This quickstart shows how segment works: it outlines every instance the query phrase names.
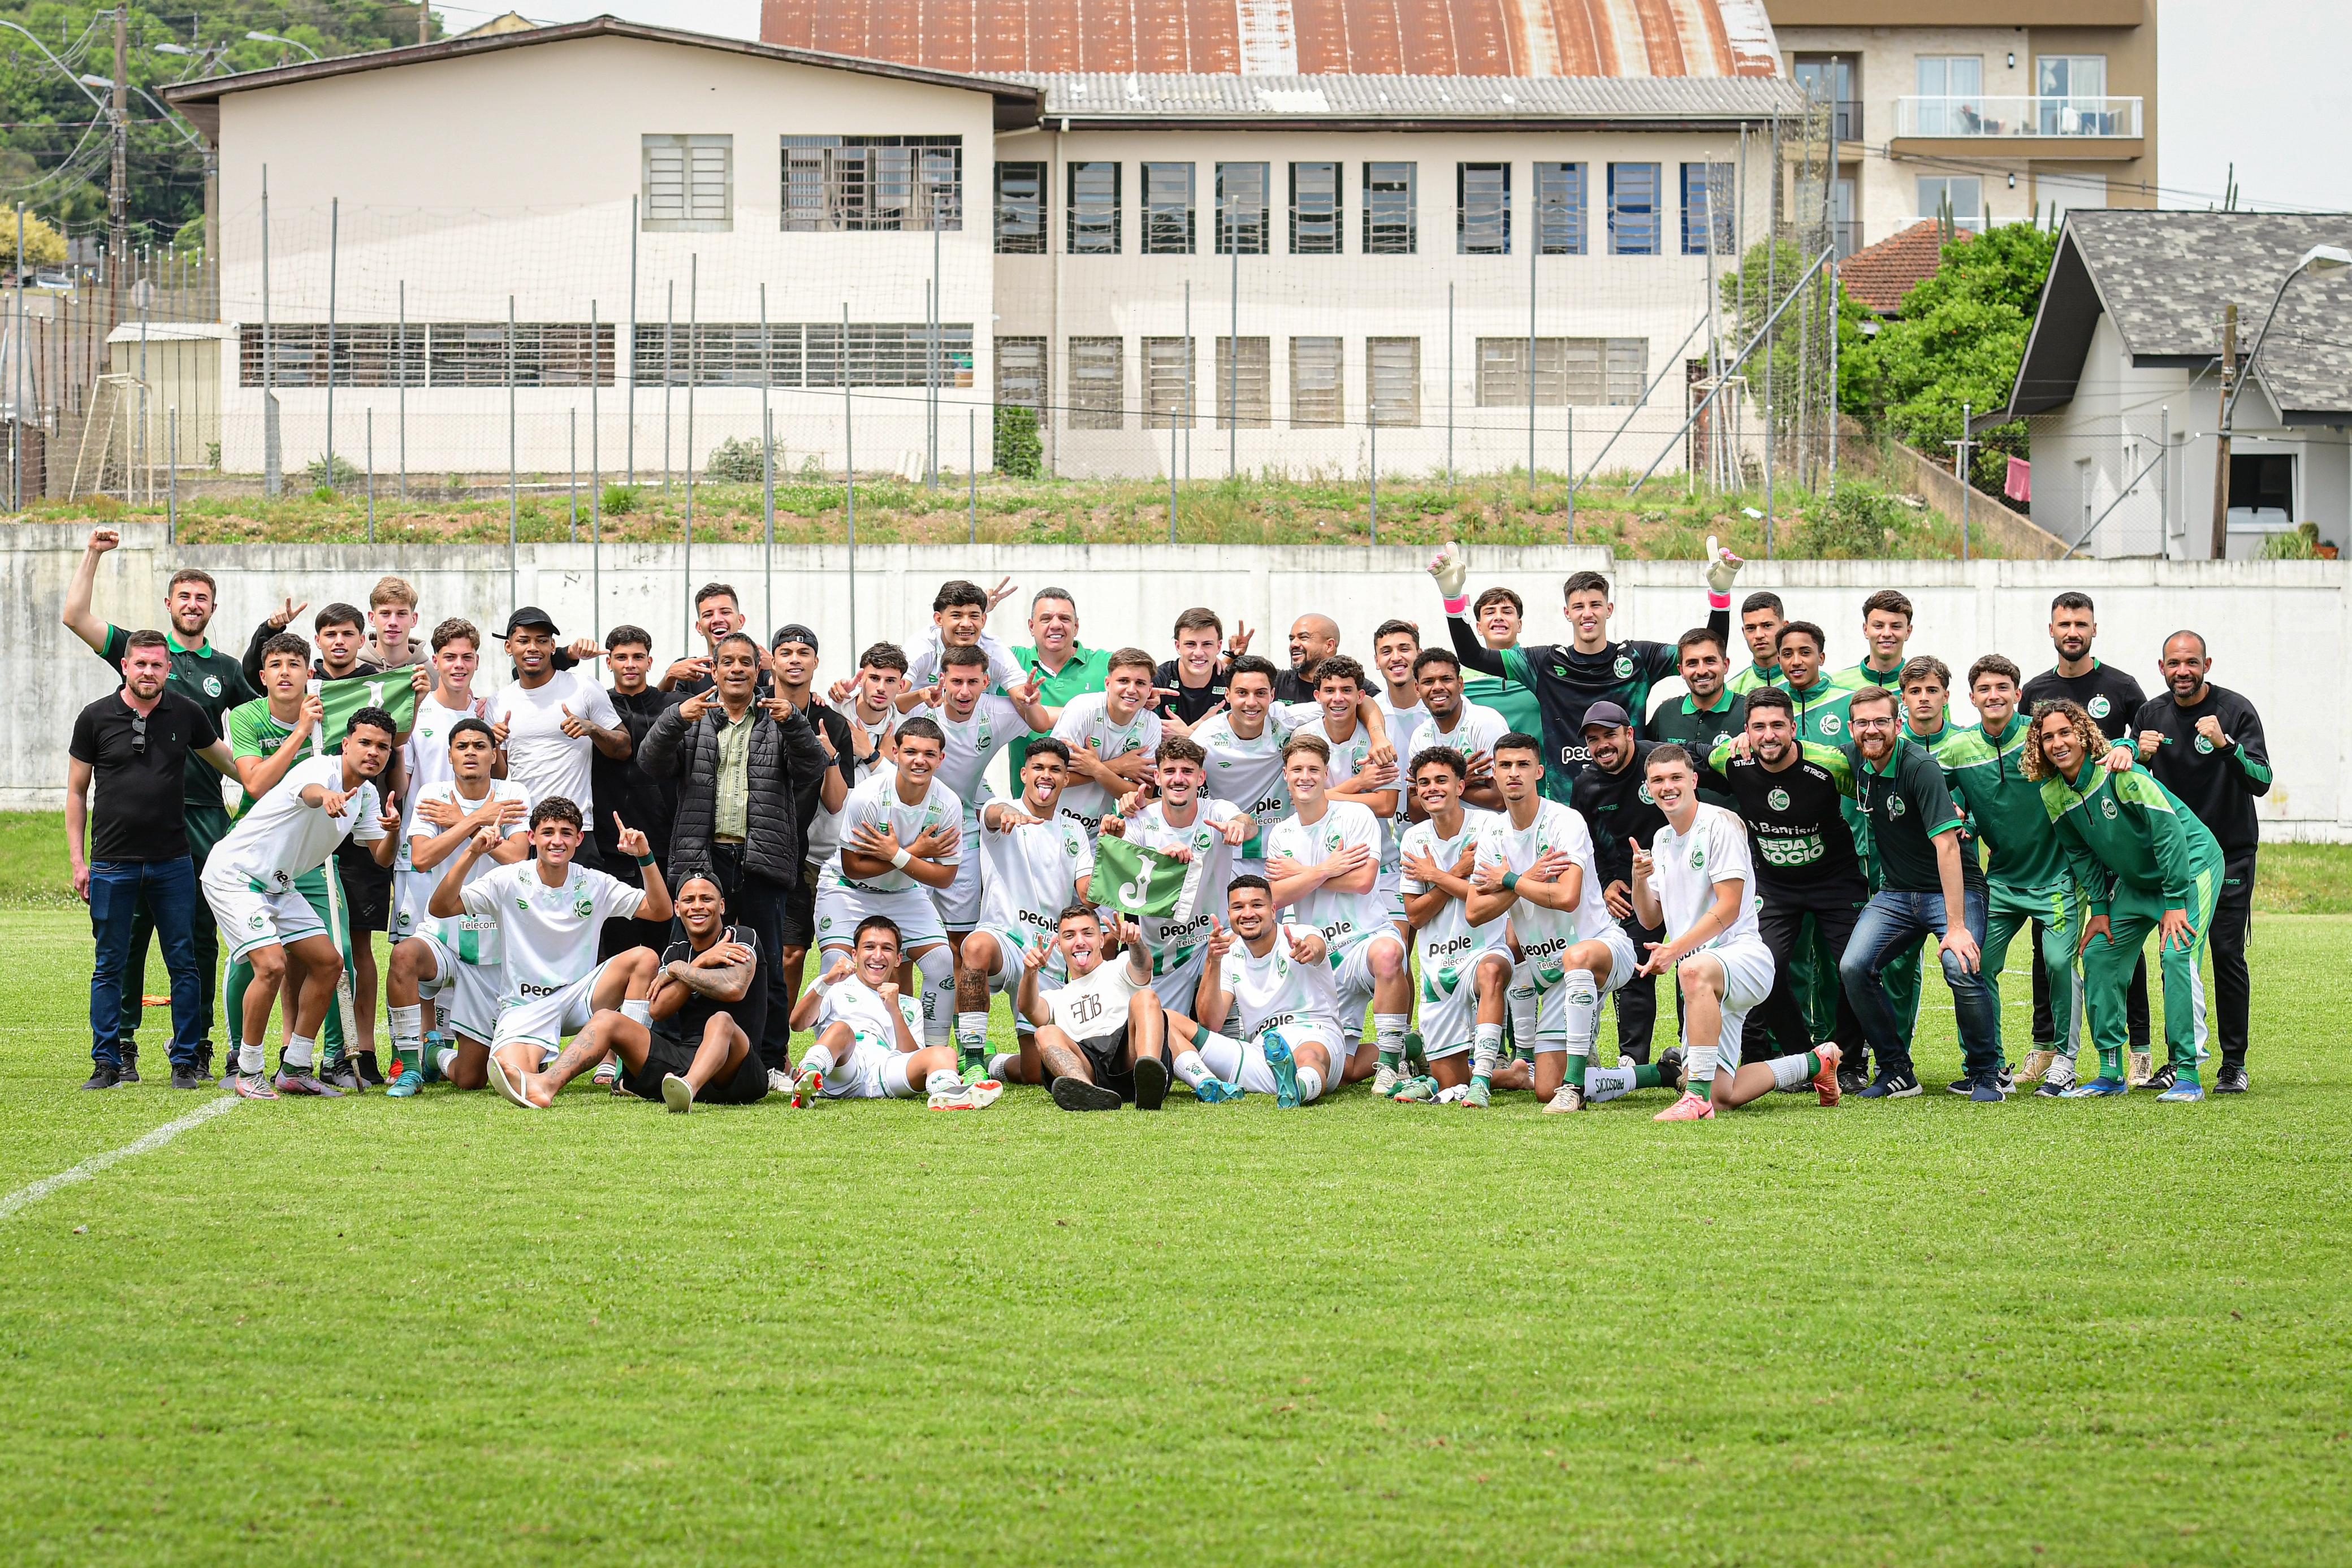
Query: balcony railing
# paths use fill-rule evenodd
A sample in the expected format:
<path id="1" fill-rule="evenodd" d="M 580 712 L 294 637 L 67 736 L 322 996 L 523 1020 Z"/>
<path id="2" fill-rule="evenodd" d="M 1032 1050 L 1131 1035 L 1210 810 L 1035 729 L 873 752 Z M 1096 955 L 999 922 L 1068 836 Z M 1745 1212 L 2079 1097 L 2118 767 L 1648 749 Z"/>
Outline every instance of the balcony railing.
<path id="1" fill-rule="evenodd" d="M 2141 135 L 2141 99 L 2074 96 L 1972 96 L 1897 98 L 1895 137 L 1978 138 L 2136 138 Z"/>

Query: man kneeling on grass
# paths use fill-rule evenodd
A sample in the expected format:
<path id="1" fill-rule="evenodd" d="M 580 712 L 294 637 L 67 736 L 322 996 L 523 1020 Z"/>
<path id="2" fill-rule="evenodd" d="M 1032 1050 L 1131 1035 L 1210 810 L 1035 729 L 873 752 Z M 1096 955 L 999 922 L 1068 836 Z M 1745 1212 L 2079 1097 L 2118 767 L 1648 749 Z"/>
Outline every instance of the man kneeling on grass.
<path id="1" fill-rule="evenodd" d="M 814 1030 L 817 1040 L 803 1056 L 792 1103 L 805 1108 L 819 1099 L 909 1098 L 921 1089 L 933 1110 L 977 1110 L 993 1102 L 1003 1091 L 996 1081 L 967 1085 L 957 1071 L 957 1051 L 950 1043 L 919 1047 L 897 978 L 901 962 L 901 935 L 895 921 L 874 914 L 856 925 L 849 954 L 835 948 L 827 973 L 800 997 L 791 1019 L 793 1030 Z"/>
<path id="2" fill-rule="evenodd" d="M 1829 1043 L 1807 1053 L 1740 1062 L 1745 1016 L 1771 994 L 1774 960 L 1760 934 L 1750 888 L 1754 879 L 1746 826 L 1734 812 L 1698 800 L 1696 767 L 1685 748 L 1669 742 L 1654 748 L 1645 764 L 1648 791 L 1668 821 L 1657 831 L 1649 852 L 1633 845 L 1631 895 L 1642 924 L 1668 933 L 1643 967 L 1643 974 L 1675 973 L 1680 987 L 1685 1037 L 1685 1093 L 1654 1120 L 1711 1120 L 1717 1112 L 1748 1103 L 1778 1088 L 1797 1088 L 1811 1080 L 1824 1107 L 1839 1103 L 1838 1046 Z"/>
<path id="3" fill-rule="evenodd" d="M 1125 950 L 1122 962 L 1105 962 L 1103 925 L 1094 906 L 1077 902 L 1060 912 L 1054 948 L 1063 956 L 1069 978 L 1060 988 L 1039 994 L 1049 949 L 1041 943 L 1024 952 L 1024 969 L 1017 998 L 1019 1014 L 1037 1026 L 1024 1065 L 1025 1080 L 1034 1068 L 1062 1110 L 1115 1110 L 1129 1100 L 1144 1112 L 1161 1108 L 1171 1074 L 1166 1016 L 1153 986 L 1152 956 L 1135 921 L 1120 917 L 1115 933 Z"/>
<path id="4" fill-rule="evenodd" d="M 770 1092 L 766 1070 L 755 1049 L 767 1019 L 767 988 L 757 934 L 751 926 L 726 925 L 723 895 L 714 878 L 698 871 L 688 874 L 674 896 L 675 912 L 687 936 L 666 949 L 646 1001 L 650 1021 L 641 1021 L 624 1009 L 600 1009 L 546 1072 L 520 1074 L 516 1087 L 530 1106 L 546 1107 L 570 1081 L 612 1054 L 623 1064 L 615 1092 L 643 1099 L 660 1098 L 672 1113 L 689 1113 L 696 1104 L 754 1104 Z"/>

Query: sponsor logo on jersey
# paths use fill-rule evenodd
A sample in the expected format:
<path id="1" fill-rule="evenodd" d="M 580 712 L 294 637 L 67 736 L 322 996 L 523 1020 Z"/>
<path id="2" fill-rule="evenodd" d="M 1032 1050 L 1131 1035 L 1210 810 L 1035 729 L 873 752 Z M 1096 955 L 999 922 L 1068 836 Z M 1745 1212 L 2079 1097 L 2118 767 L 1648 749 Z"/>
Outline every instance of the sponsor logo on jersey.
<path id="1" fill-rule="evenodd" d="M 1822 734 L 1833 736 L 1839 733 L 1843 727 L 1838 715 L 1832 714 L 1822 716 L 1820 725 Z"/>
<path id="2" fill-rule="evenodd" d="M 1645 782 L 1637 787 L 1637 799 L 1643 804 L 1655 805 L 1654 800 Z"/>
<path id="3" fill-rule="evenodd" d="M 2117 810 L 2115 801 L 2111 797 L 2102 798 L 2100 804 L 2103 815 L 2111 821 L 2116 818 Z"/>
<path id="4" fill-rule="evenodd" d="M 1890 818 L 1900 818 L 1906 814 L 1907 808 L 1905 800 L 1898 794 L 1888 799 L 1886 810 Z"/>
<path id="5" fill-rule="evenodd" d="M 1705 860 L 1705 847 L 1703 843 L 1694 843 L 1688 862 L 1693 870 L 1704 869 Z"/>
<path id="6" fill-rule="evenodd" d="M 1633 662 L 1630 655 L 1621 653 L 1615 660 L 1612 666 L 1613 674 L 1620 679 L 1629 678 L 1633 673 Z"/>
<path id="7" fill-rule="evenodd" d="M 2112 709 L 2108 697 L 2105 694 L 2094 695 L 2086 706 L 2086 711 L 2093 718 L 2105 718 Z"/>
<path id="8" fill-rule="evenodd" d="M 517 984 L 518 996 L 521 998 L 544 998 L 552 996 L 566 988 L 564 985 L 559 984 L 541 985 L 520 980 Z"/>
<path id="9" fill-rule="evenodd" d="M 1790 808 L 1791 799 L 1785 789 L 1776 787 L 1768 791 L 1767 800 L 1769 808 L 1776 811 L 1785 811 Z"/>
<path id="10" fill-rule="evenodd" d="M 572 912 L 575 916 L 585 919 L 593 914 L 594 905 L 593 894 L 584 888 L 579 892 L 572 904 Z"/>

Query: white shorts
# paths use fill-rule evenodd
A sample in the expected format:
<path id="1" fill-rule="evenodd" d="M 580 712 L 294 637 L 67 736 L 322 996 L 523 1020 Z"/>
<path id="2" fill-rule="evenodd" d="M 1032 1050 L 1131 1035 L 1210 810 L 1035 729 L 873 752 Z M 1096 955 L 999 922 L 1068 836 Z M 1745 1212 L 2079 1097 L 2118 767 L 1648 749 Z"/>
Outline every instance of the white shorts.
<path id="1" fill-rule="evenodd" d="M 1157 974 L 1150 984 L 1164 1009 L 1189 1018 L 1194 1013 L 1199 985 L 1205 971 L 1207 948 L 1202 942 L 1179 965 L 1163 974 Z"/>
<path id="2" fill-rule="evenodd" d="M 1531 1048 L 1537 1054 L 1566 1051 L 1566 969 L 1555 961 L 1520 965 L 1516 970 L 1514 991 L 1522 994 L 1531 988 L 1538 998 L 1536 1038 Z M 1627 984 L 1639 966 L 1630 936 L 1613 922 L 1591 939 L 1604 943 L 1611 954 L 1610 974 L 1597 988 L 1603 998 Z"/>
<path id="3" fill-rule="evenodd" d="M 957 863 L 955 880 L 948 888 L 933 892 L 930 895 L 947 931 L 959 934 L 971 930 L 979 924 L 982 907 L 982 862 L 976 847 L 979 842 L 977 822 L 968 820 L 963 834 L 963 844 L 971 847 Z"/>
<path id="4" fill-rule="evenodd" d="M 968 936 L 986 935 L 995 942 L 998 955 L 997 967 L 986 977 L 990 991 L 1016 997 L 1024 969 L 1024 954 L 1041 942 L 1047 946 L 1047 956 L 1040 975 L 1040 989 L 1048 990 L 1067 983 L 1066 962 L 1059 949 L 1051 945 L 1051 938 L 1041 932 L 991 924 L 975 925 Z"/>
<path id="5" fill-rule="evenodd" d="M 1370 936 L 1362 938 L 1340 954 L 1332 972 L 1339 1023 L 1344 1030 L 1354 1030 L 1361 1025 L 1376 988 L 1370 955 L 1374 946 L 1384 942 L 1397 948 L 1401 963 L 1410 963 L 1405 949 L 1390 930 L 1377 929 Z"/>
<path id="6" fill-rule="evenodd" d="M 1507 988 L 1511 967 L 1507 950 L 1496 948 L 1476 955 L 1462 965 L 1449 990 L 1424 967 L 1418 988 L 1420 1009 L 1418 1027 L 1425 1054 L 1433 1060 L 1468 1052 L 1475 1043 L 1477 1003 L 1475 973 L 1481 959 L 1501 966 L 1505 973 Z"/>
<path id="7" fill-rule="evenodd" d="M 421 933 L 410 939 L 425 943 L 432 955 L 436 972 L 419 979 L 420 998 L 435 1003 L 436 1031 L 482 1042 L 489 1041 L 501 1013 L 501 999 L 505 991 L 504 965 L 479 965 L 464 962 L 437 936 Z"/>
<path id="8" fill-rule="evenodd" d="M 899 929 L 902 956 L 945 942 L 948 935 L 930 890 L 918 886 L 887 893 L 821 885 L 814 901 L 819 951 L 853 949 L 856 926 L 869 916 L 879 915 L 891 919 Z"/>
<path id="9" fill-rule="evenodd" d="M 1244 1041 L 1231 1042 L 1229 1037 L 1219 1036 L 1219 1041 L 1203 1041 L 1200 1051 L 1204 1063 L 1217 1077 L 1234 1082 L 1248 1092 L 1273 1095 L 1278 1092 L 1278 1083 L 1264 1054 L 1261 1034 Z M 1349 1054 L 1331 1042 L 1323 1028 L 1292 1025 L 1280 1031 L 1295 1054 L 1304 1044 L 1321 1044 L 1329 1059 L 1329 1070 L 1323 1075 L 1325 1091 L 1331 1087 L 1332 1079 L 1343 1071 Z M 1301 1097 L 1304 1103 L 1320 1095 Z"/>
<path id="10" fill-rule="evenodd" d="M 1401 864 L 1382 866 L 1377 874 L 1374 892 L 1381 896 L 1388 918 L 1392 924 L 1409 925 L 1402 888 L 1402 876 Z"/>
<path id="11" fill-rule="evenodd" d="M 593 993 L 610 959 L 586 976 L 551 992 L 526 996 L 515 994 L 511 988 L 503 995 L 490 1045 L 494 1051 L 511 1043 L 527 1042 L 540 1046 L 544 1053 L 560 1048 L 563 1039 L 583 1030 L 593 1016 Z"/>
<path id="12" fill-rule="evenodd" d="M 1735 1070 L 1740 1063 L 1745 1016 L 1769 997 L 1775 968 L 1769 949 L 1761 940 L 1753 937 L 1701 949 L 1683 961 L 1707 956 L 1719 960 L 1724 970 L 1725 992 L 1722 1002 L 1722 1024 L 1718 1050 L 1718 1067 L 1724 1071 Z"/>
<path id="13" fill-rule="evenodd" d="M 286 946 L 310 937 L 328 935 L 324 922 L 297 886 L 269 892 L 257 887 L 253 879 L 223 866 L 209 867 L 200 882 L 204 898 L 220 931 L 230 939 L 229 962 L 237 962 L 262 946 Z"/>
<path id="14" fill-rule="evenodd" d="M 912 1093 L 903 1064 L 909 1057 L 869 1033 L 857 1033 L 847 1059 L 837 1060 L 834 1071 L 824 1075 L 821 1097 L 827 1099 L 861 1099 L 907 1097 Z"/>

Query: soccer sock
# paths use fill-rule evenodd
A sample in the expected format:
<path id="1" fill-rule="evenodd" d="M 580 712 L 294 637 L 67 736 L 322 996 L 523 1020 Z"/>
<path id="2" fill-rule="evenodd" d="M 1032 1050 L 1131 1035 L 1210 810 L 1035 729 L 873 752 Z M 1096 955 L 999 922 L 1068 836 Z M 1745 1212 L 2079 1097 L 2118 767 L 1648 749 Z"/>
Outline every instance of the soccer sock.
<path id="1" fill-rule="evenodd" d="M 1793 1090 L 1801 1086 L 1819 1070 L 1817 1065 L 1808 1066 L 1816 1061 L 1811 1052 L 1801 1055 L 1788 1055 L 1770 1058 L 1768 1062 L 1777 1090 Z"/>
<path id="2" fill-rule="evenodd" d="M 955 1069 L 939 1068 L 928 1072 L 925 1082 L 926 1094 L 954 1092 L 966 1086 Z"/>
<path id="3" fill-rule="evenodd" d="M 835 1060 L 831 1051 L 821 1044 L 813 1044 L 802 1059 L 801 1071 L 803 1075 L 812 1071 L 829 1075 L 835 1068 Z"/>
<path id="4" fill-rule="evenodd" d="M 991 1058 L 988 1063 L 987 1075 L 992 1079 L 1002 1081 L 1008 1080 L 1012 1067 L 1019 1061 L 1018 1052 L 1000 1052 Z"/>
<path id="5" fill-rule="evenodd" d="M 1711 1097 L 1711 1089 L 1718 1061 L 1718 1046 L 1691 1046 L 1686 1052 L 1686 1092 L 1704 1099 Z"/>
<path id="6" fill-rule="evenodd" d="M 1405 1031 L 1408 1020 L 1407 1015 L 1374 1013 L 1372 1019 L 1379 1063 L 1393 1068 L 1398 1065 L 1403 1054 Z"/>
<path id="7" fill-rule="evenodd" d="M 315 1040 L 310 1037 L 289 1034 L 281 1059 L 281 1067 L 289 1072 L 299 1075 L 310 1072 L 315 1062 Z"/>
<path id="8" fill-rule="evenodd" d="M 953 956 L 950 948 L 942 944 L 919 955 L 915 961 L 919 975 L 923 1036 L 926 1046 L 946 1045 L 951 1038 L 955 1012 Z"/>
<path id="9" fill-rule="evenodd" d="M 1536 1037 L 1539 1003 L 1534 986 L 1530 983 L 1523 987 L 1515 985 L 1506 992 L 1511 1040 L 1517 1051 L 1530 1052 Z"/>
<path id="10" fill-rule="evenodd" d="M 451 1076 L 458 1053 L 454 1047 L 443 1047 L 437 1051 L 435 1060 L 438 1073 L 446 1080 Z"/>
<path id="11" fill-rule="evenodd" d="M 1197 1050 L 1186 1050 L 1175 1057 L 1173 1067 L 1174 1073 L 1188 1085 L 1196 1089 L 1212 1076 L 1204 1060 Z"/>
<path id="12" fill-rule="evenodd" d="M 640 999 L 625 999 L 619 1010 L 624 1018 L 649 1030 L 651 1021 L 649 998 Z"/>
<path id="13" fill-rule="evenodd" d="M 1638 1086 L 1638 1068 L 1629 1061 L 1614 1067 L 1593 1066 L 1587 1069 L 1585 1076 L 1585 1092 L 1589 1102 L 1599 1103 L 1628 1094 Z M 1571 1056 L 1571 1065 L 1580 1059 Z"/>
<path id="14" fill-rule="evenodd" d="M 1803 1057 L 1806 1068 L 1805 1078 L 1809 1080 L 1822 1071 L 1822 1064 L 1818 1051 L 1809 1051 Z"/>
<path id="15" fill-rule="evenodd" d="M 982 1011 L 958 1011 L 955 1016 L 955 1036 L 961 1066 L 978 1065 L 986 1055 L 989 1012 Z"/>
<path id="16" fill-rule="evenodd" d="M 1419 1031 L 1409 1030 L 1404 1037 L 1405 1063 L 1416 1073 L 1426 1073 L 1428 1070 L 1428 1059 L 1426 1054 L 1424 1039 Z"/>
<path id="17" fill-rule="evenodd" d="M 2120 1047 L 2112 1048 L 2103 1045 L 2098 1048 L 2101 1078 L 2120 1081 L 2126 1077 L 2125 1065 L 2125 1049 Z"/>
<path id="18" fill-rule="evenodd" d="M 1629 1065 L 1633 1075 L 1633 1087 L 1638 1089 L 1659 1087 L 1664 1083 L 1662 1070 L 1654 1063 L 1624 1064 L 1620 1065 Z"/>
<path id="19" fill-rule="evenodd" d="M 388 1009 L 394 1049 L 404 1070 L 413 1068 L 422 1072 L 424 1051 L 421 1006 L 412 1005 L 405 1007 L 392 1007 Z"/>
<path id="20" fill-rule="evenodd" d="M 1490 1080 L 1499 1063 L 1503 1029 L 1502 1024 L 1481 1023 L 1475 1025 L 1473 1057 L 1473 1077 L 1482 1081 Z"/>
<path id="21" fill-rule="evenodd" d="M 1572 1046 L 1567 1053 L 1567 1061 L 1563 1082 L 1564 1085 L 1576 1088 L 1580 1092 L 1585 1092 L 1591 1069 L 1590 1050 L 1578 1051 Z"/>
<path id="22" fill-rule="evenodd" d="M 266 1051 L 264 1044 L 248 1041 L 240 1042 L 238 1052 L 238 1071 L 245 1076 L 259 1076 L 266 1067 Z"/>
<path id="23" fill-rule="evenodd" d="M 1312 1068 L 1299 1067 L 1296 1071 L 1301 1103 L 1310 1103 L 1319 1097 L 1323 1088 L 1323 1079 L 1320 1073 Z"/>

